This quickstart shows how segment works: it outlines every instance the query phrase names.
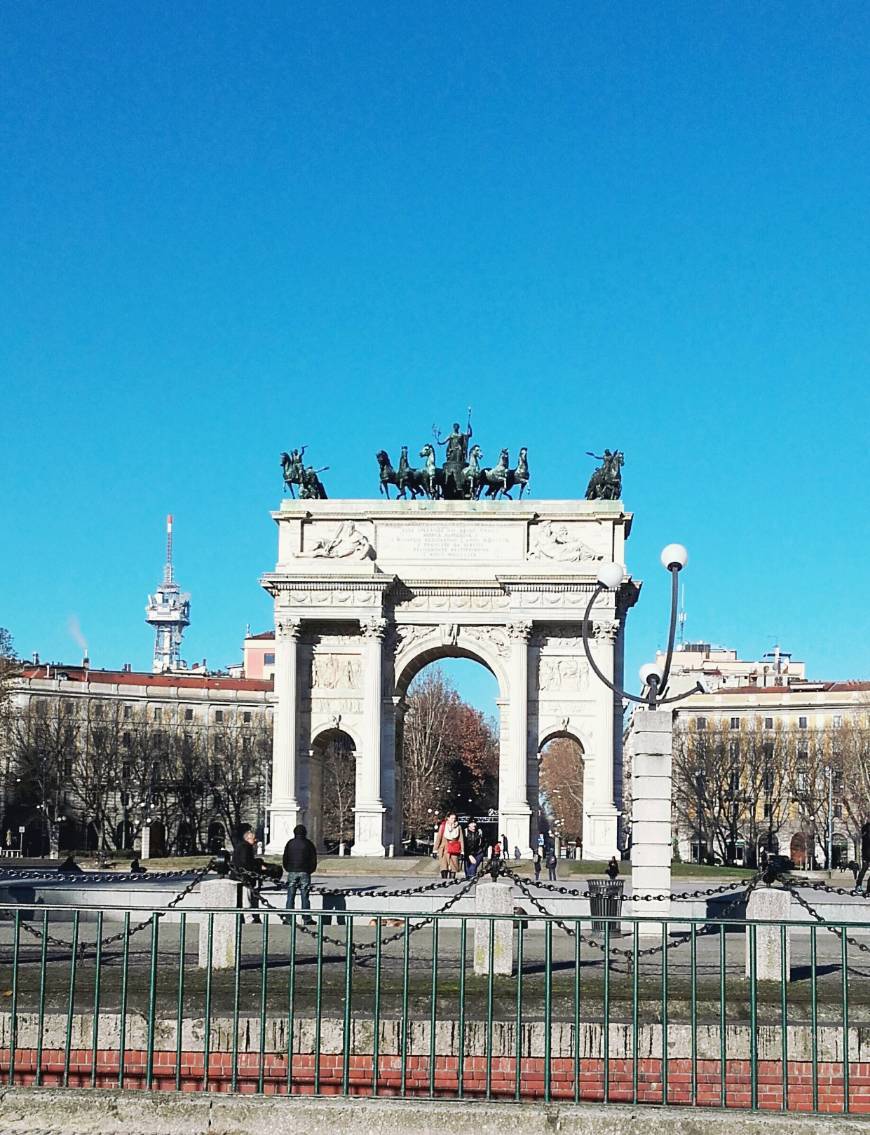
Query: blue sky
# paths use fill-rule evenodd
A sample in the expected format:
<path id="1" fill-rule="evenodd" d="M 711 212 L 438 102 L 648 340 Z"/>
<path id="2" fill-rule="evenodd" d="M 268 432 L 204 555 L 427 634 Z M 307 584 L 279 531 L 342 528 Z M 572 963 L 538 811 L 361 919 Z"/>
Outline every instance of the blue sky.
<path id="1" fill-rule="evenodd" d="M 194 599 L 184 654 L 217 665 L 235 660 L 245 625 L 269 626 L 269 604 L 256 579 L 274 563 L 279 451 L 305 441 L 335 497 L 376 494 L 375 449 L 425 441 L 435 420 L 445 427 L 471 403 L 484 450 L 528 445 L 535 497 L 582 495 L 592 464 L 583 451 L 617 446 L 625 451 L 624 499 L 636 518 L 627 558 L 646 591 L 630 622 L 628 660 L 632 673 L 664 640 L 668 582 L 657 553 L 671 539 L 688 545 L 686 633 L 758 655 L 778 640 L 821 678 L 868 676 L 868 372 L 870 269 L 869 8 L 846 3 L 461 4 L 96 4 L 83 1 L 7 6 L 0 46 L 0 462 L 0 614 L 21 652 L 75 659 L 68 619 L 78 616 L 95 665 L 148 665 L 152 643 L 142 608 L 162 569 L 164 514 L 175 513 L 177 574 Z"/>

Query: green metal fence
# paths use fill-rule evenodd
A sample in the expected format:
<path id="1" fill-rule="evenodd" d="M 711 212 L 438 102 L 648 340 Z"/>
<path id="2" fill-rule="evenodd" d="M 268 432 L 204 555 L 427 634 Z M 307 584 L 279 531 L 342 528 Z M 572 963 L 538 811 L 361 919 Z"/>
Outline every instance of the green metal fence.
<path id="1" fill-rule="evenodd" d="M 0 907 L 0 1081 L 13 1085 L 46 1084 L 155 1090 L 221 1090 L 269 1093 L 597 1101 L 847 1112 L 870 1110 L 870 1064 L 861 1060 L 863 1031 L 870 1022 L 870 991 L 863 924 L 748 923 L 738 918 L 605 919 L 603 933 L 592 933 L 590 918 L 525 912 L 515 915 L 311 911 L 312 926 L 280 909 L 261 909 L 259 925 L 249 924 L 251 911 L 109 911 L 63 906 Z M 475 952 L 493 954 L 505 924 L 511 925 L 513 973 L 475 972 Z M 776 954 L 791 963 L 776 982 L 759 979 L 759 940 L 769 953 L 771 932 Z M 228 969 L 200 966 L 200 944 L 209 959 L 227 933 L 236 956 Z"/>

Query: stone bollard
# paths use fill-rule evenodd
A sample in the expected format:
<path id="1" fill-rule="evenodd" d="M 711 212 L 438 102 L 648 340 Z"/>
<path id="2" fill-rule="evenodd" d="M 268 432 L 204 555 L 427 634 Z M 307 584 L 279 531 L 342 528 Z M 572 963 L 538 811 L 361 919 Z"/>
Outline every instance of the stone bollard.
<path id="1" fill-rule="evenodd" d="M 637 709 L 632 727 L 634 750 L 632 761 L 632 915 L 666 919 L 671 916 L 672 807 L 672 743 L 673 713 L 669 710 Z M 661 921 L 639 922 L 639 936 L 661 938 Z"/>
<path id="2" fill-rule="evenodd" d="M 493 944 L 492 973 L 499 975 L 511 975 L 513 971 L 513 922 L 505 920 L 481 920 L 475 922 L 474 951 L 474 973 L 480 975 L 487 975 L 490 971 L 490 934 L 492 926 Z M 476 885 L 476 911 L 480 914 L 490 914 L 513 915 L 513 890 L 510 884 L 487 882 L 482 879 Z"/>
<path id="3" fill-rule="evenodd" d="M 208 955 L 208 914 L 200 915 L 198 967 L 203 968 L 224 969 L 233 968 L 235 963 L 236 923 L 237 916 L 226 909 L 239 907 L 239 884 L 227 878 L 205 880 L 199 887 L 200 906 L 206 910 L 221 910 L 213 916 L 211 961 Z"/>
<path id="4" fill-rule="evenodd" d="M 779 926 L 756 926 L 755 930 L 756 948 L 755 976 L 757 980 L 782 982 L 783 976 L 786 982 L 790 982 L 790 931 L 786 929 L 784 967 L 781 948 L 781 932 Z M 789 918 L 791 895 L 787 890 L 762 886 L 755 889 L 747 902 L 746 920 L 772 920 L 785 921 Z M 746 927 L 746 940 L 745 976 L 750 977 L 750 928 Z"/>

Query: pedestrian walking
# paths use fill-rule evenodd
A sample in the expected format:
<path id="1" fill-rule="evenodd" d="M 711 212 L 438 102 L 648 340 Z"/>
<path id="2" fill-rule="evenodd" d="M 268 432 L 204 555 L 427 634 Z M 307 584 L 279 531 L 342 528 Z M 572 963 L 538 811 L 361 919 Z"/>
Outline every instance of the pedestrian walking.
<path id="1" fill-rule="evenodd" d="M 542 857 L 540 848 L 536 848 L 533 855 L 533 864 L 535 883 L 541 882 L 540 881 L 542 866 Z"/>
<path id="2" fill-rule="evenodd" d="M 615 856 L 612 856 L 607 865 L 606 870 L 605 868 L 606 873 L 610 879 L 612 881 L 619 877 L 620 872 L 619 868 L 619 864 Z"/>
<path id="3" fill-rule="evenodd" d="M 555 848 L 552 846 L 547 849 L 547 864 L 549 881 L 553 882 L 557 881 L 557 872 L 558 862 L 555 851 Z"/>
<path id="4" fill-rule="evenodd" d="M 862 882 L 870 867 L 870 820 L 863 822 L 861 829 L 861 866 L 855 881 L 855 888 L 860 889 Z M 870 894 L 870 880 L 868 880 L 867 894 Z"/>
<path id="5" fill-rule="evenodd" d="M 294 829 L 294 835 L 285 845 L 282 862 L 287 876 L 288 889 L 286 903 L 286 909 L 294 910 L 297 891 L 300 895 L 300 907 L 303 912 L 310 911 L 310 899 L 311 877 L 317 866 L 317 852 L 314 843 L 307 838 L 307 828 L 303 825 L 297 825 Z M 313 925 L 315 921 L 310 914 L 303 914 L 302 922 L 306 925 Z M 293 916 L 286 916 L 286 921 Z"/>
<path id="6" fill-rule="evenodd" d="M 438 855 L 440 872 L 442 879 L 455 879 L 464 857 L 464 835 L 455 813 L 451 812 L 440 825 L 437 832 L 433 849 Z"/>
<path id="7" fill-rule="evenodd" d="M 255 852 L 256 837 L 252 828 L 246 824 L 234 844 L 231 863 L 236 876 L 244 885 L 243 905 L 252 910 L 257 911 L 259 907 L 259 895 L 260 877 L 262 870 L 262 860 L 257 859 Z M 259 914 L 255 913 L 250 916 L 250 922 L 259 924 L 261 920 Z"/>
<path id="8" fill-rule="evenodd" d="M 464 835 L 465 861 L 465 874 L 467 879 L 474 878 L 480 869 L 483 860 L 484 844 L 484 837 L 476 822 L 472 820 L 467 825 Z"/>

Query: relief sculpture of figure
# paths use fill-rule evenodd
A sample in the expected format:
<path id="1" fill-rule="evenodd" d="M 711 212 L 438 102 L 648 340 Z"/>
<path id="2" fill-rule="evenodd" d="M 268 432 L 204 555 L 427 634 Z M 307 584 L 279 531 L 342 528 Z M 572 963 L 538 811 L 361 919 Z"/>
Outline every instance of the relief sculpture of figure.
<path id="1" fill-rule="evenodd" d="M 548 559 L 564 562 L 577 562 L 585 560 L 599 561 L 603 559 L 603 555 L 596 552 L 578 538 L 572 537 L 566 525 L 556 525 L 548 521 L 533 527 L 532 534 L 535 541 L 529 552 L 529 559 Z"/>
<path id="2" fill-rule="evenodd" d="M 361 559 L 374 558 L 374 549 L 364 534 L 358 529 L 353 521 L 349 520 L 342 523 L 332 537 L 319 539 L 309 550 L 296 554 L 302 558 L 356 558 Z"/>

